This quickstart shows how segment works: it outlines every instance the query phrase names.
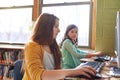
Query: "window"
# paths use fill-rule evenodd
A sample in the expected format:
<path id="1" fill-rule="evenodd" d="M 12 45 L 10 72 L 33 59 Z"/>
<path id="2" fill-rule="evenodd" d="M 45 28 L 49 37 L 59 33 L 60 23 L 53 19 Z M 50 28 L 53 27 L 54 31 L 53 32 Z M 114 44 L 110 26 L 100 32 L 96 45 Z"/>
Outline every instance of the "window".
<path id="1" fill-rule="evenodd" d="M 64 33 L 65 30 L 67 25 L 72 24 L 74 24 L 78 26 L 79 30 L 78 35 L 79 33 L 78 38 L 78 45 L 84 47 L 90 47 L 90 38 L 91 40 L 90 36 L 92 35 L 90 35 L 91 29 L 90 31 L 91 27 L 91 9 L 92 1 L 90 0 L 65 0 L 67 1 L 63 0 L 43 0 L 42 10 L 43 14 L 45 12 L 52 13 L 59 17 L 60 21 L 60 26 L 59 26 L 61 31 L 60 32 L 57 37 L 57 42 L 60 43 L 63 37 Z"/>
<path id="2" fill-rule="evenodd" d="M 33 23 L 32 18 L 32 14 L 33 0 L 10 0 L 12 1 L 6 0 L 1 0 L 0 3 L 0 43 L 22 43 L 22 44 L 26 42 L 28 42 L 26 41 L 30 38 L 29 37 L 31 31 L 31 28 Z"/>
<path id="3" fill-rule="evenodd" d="M 43 0 L 43 4 L 47 4 L 54 3 L 59 3 L 72 2 L 80 2 L 91 1 L 89 0 L 56 0 L 58 1 L 54 0 Z"/>

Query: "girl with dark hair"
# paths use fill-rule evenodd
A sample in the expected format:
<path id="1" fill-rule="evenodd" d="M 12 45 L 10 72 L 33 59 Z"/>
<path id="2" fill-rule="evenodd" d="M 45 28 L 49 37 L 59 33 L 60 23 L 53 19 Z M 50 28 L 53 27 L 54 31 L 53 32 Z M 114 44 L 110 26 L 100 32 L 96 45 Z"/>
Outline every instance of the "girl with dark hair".
<path id="1" fill-rule="evenodd" d="M 56 37 L 60 30 L 59 29 L 59 20 L 55 15 L 46 13 L 44 13 L 40 15 L 35 23 L 34 27 L 30 41 L 26 44 L 24 52 L 25 52 L 24 57 L 24 66 L 25 72 L 23 78 L 23 80 L 57 80 L 64 79 L 64 78 L 69 76 L 84 75 L 90 78 L 92 77 L 89 74 L 95 75 L 96 73 L 96 72 L 93 68 L 86 66 L 79 66 L 73 69 L 61 69 L 61 53 L 58 46 L 56 41 Z"/>
<path id="2" fill-rule="evenodd" d="M 64 37 L 61 43 L 61 47 L 60 45 L 62 53 L 62 60 L 63 58 L 62 62 L 63 60 L 62 64 L 63 63 L 62 67 L 65 68 L 74 68 L 79 65 L 80 65 L 81 62 L 80 61 L 81 58 L 86 58 L 84 57 L 88 58 L 91 57 L 98 56 L 102 55 L 102 52 L 98 51 L 100 52 L 90 53 L 88 53 L 79 49 L 78 49 L 77 45 L 78 46 L 77 42 L 78 44 L 78 27 L 76 25 L 72 24 L 70 26 L 69 24 L 67 28 L 66 29 L 66 33 L 65 31 Z"/>

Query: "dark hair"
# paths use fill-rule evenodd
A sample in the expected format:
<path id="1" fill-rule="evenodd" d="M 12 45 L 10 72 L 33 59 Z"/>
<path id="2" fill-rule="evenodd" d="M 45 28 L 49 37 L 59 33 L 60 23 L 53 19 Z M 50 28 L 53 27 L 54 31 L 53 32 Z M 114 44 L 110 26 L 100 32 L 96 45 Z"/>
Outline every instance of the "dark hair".
<path id="1" fill-rule="evenodd" d="M 72 41 L 70 37 L 69 38 L 68 33 L 71 29 L 75 28 L 79 29 L 78 28 L 76 25 L 72 24 L 71 24 L 67 26 L 63 39 L 60 46 L 61 47 L 64 41 L 64 40 L 69 39 Z M 76 42 L 77 44 L 78 40 L 77 38 L 75 42 Z M 74 44 L 73 41 L 72 43 Z"/>
<path id="2" fill-rule="evenodd" d="M 54 57 L 55 65 L 56 69 L 60 68 L 61 62 L 61 53 L 59 49 L 58 45 L 55 39 L 53 39 L 53 28 L 55 24 L 55 20 L 58 19 L 59 20 L 55 15 L 47 13 L 44 13 L 40 15 L 37 20 L 34 26 L 33 33 L 32 32 L 31 40 L 32 40 L 36 42 L 41 45 L 49 45 L 51 52 L 52 53 Z"/>

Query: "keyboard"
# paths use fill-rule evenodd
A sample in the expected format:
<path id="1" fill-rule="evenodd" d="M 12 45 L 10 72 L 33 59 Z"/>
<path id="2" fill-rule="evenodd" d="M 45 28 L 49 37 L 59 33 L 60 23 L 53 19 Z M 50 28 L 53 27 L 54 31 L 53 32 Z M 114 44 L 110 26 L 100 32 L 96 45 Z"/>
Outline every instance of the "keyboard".
<path id="1" fill-rule="evenodd" d="M 81 64 L 83 67 L 85 65 L 93 67 L 97 72 L 98 74 L 100 72 L 102 67 L 104 66 L 104 62 L 99 62 L 93 61 L 89 61 Z"/>
<path id="2" fill-rule="evenodd" d="M 95 76 L 94 76 L 90 74 L 90 76 L 93 77 L 91 78 L 96 80 L 97 79 L 102 79 L 102 75 L 100 73 L 101 69 L 104 65 L 104 62 L 100 62 L 94 61 L 95 62 L 87 61 L 89 62 L 81 63 L 81 66 L 85 66 L 85 65 L 93 67 L 97 72 Z M 83 78 L 87 78 L 85 76 L 81 75 L 75 77 Z M 90 80 L 92 79 L 88 79 L 86 80 Z"/>
<path id="3" fill-rule="evenodd" d="M 113 66 L 115 67 L 110 68 L 110 75 L 116 77 L 120 77 L 120 68 Z"/>
<path id="4" fill-rule="evenodd" d="M 102 62 L 107 61 L 108 61 L 112 58 L 108 55 L 104 55 L 102 56 L 97 56 L 93 59 L 96 61 Z"/>

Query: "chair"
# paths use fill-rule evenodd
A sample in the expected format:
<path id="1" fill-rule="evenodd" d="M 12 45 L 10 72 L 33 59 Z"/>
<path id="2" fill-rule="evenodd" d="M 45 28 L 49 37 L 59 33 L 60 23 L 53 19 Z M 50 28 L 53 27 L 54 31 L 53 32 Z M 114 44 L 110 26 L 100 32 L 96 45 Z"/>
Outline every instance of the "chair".
<path id="1" fill-rule="evenodd" d="M 22 80 L 24 73 L 21 69 L 23 60 L 17 60 L 14 65 L 14 80 Z"/>

